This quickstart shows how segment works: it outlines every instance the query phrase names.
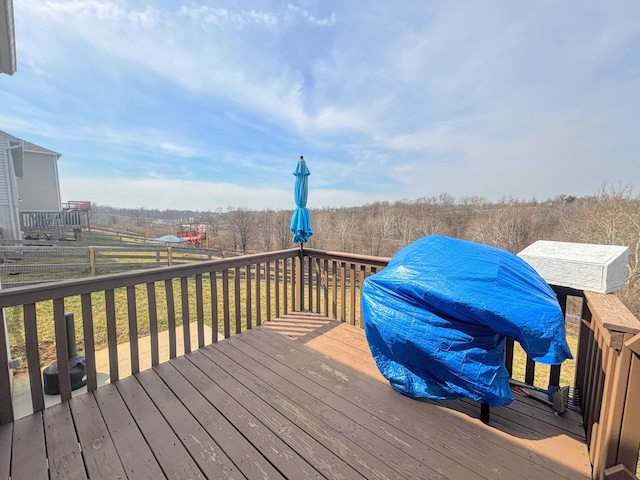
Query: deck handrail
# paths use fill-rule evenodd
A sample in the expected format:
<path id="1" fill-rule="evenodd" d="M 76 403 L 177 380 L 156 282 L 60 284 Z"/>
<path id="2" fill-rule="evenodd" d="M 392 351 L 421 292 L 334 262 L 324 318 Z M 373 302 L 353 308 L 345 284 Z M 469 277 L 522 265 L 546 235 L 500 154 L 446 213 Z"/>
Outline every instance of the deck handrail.
<path id="1" fill-rule="evenodd" d="M 144 270 L 0 290 L 0 310 L 18 306 L 23 311 L 27 360 L 30 379 L 33 411 L 44 409 L 40 359 L 38 351 L 38 313 L 36 304 L 50 301 L 55 331 L 57 360 L 59 364 L 61 397 L 64 401 L 71 396 L 66 344 L 65 299 L 79 296 L 87 365 L 87 385 L 90 390 L 97 388 L 93 329 L 95 310 L 91 295 L 104 294 L 109 358 L 109 375 L 113 381 L 119 378 L 115 321 L 117 289 L 125 289 L 129 330 L 128 337 L 131 350 L 131 374 L 139 370 L 137 346 L 138 330 L 136 287 L 146 289 L 153 366 L 158 363 L 158 303 L 156 284 L 164 285 L 171 359 L 176 355 L 175 326 L 182 314 L 185 352 L 191 351 L 189 322 L 195 317 L 198 330 L 198 347 L 217 340 L 216 327 L 210 340 L 205 340 L 203 331 L 205 283 L 209 283 L 208 305 L 212 324 L 221 326 L 225 337 L 292 311 L 306 310 L 362 327 L 361 288 L 365 278 L 385 268 L 390 258 L 359 255 L 305 248 L 285 250 Z M 640 348 L 640 322 L 615 295 L 589 292 L 553 286 L 563 312 L 567 312 L 568 298 L 576 297 L 581 303 L 574 390 L 578 393 L 593 470 L 593 478 L 605 479 L 605 471 L 619 465 L 635 472 L 640 448 Z M 0 424 L 13 421 L 8 362 L 5 355 L 0 355 Z M 527 359 L 525 383 L 533 384 L 536 363 Z M 549 385 L 560 385 L 560 366 L 550 368 Z M 188 295 L 189 289 L 196 289 L 196 303 L 191 307 Z M 514 350 L 508 346 L 506 362 L 509 370 Z M 4 324 L 0 324 L 0 345 L 6 343 Z M 176 298 L 180 303 L 180 313 L 176 313 Z M 217 302 L 219 295 L 223 306 L 218 310 Z M 174 295 L 174 281 L 179 282 Z"/>
<path id="2" fill-rule="evenodd" d="M 55 211 L 20 211 L 20 226 L 23 231 L 50 231 L 67 228 L 80 229 L 85 229 L 89 227 L 89 212 L 85 210 Z"/>
<path id="3" fill-rule="evenodd" d="M 197 324 L 198 347 L 204 346 L 204 298 L 208 297 L 213 331 L 211 342 L 217 342 L 218 327 L 221 326 L 226 338 L 245 329 L 288 313 L 296 298 L 294 264 L 299 259 L 297 248 L 186 264 L 5 289 L 0 291 L 0 345 L 8 345 L 5 326 L 5 310 L 14 307 L 20 308 L 24 326 L 25 346 L 33 412 L 43 410 L 45 405 L 39 344 L 39 322 L 52 321 L 55 329 L 55 346 L 58 365 L 61 400 L 70 400 L 71 394 L 65 313 L 65 300 L 80 296 L 80 306 L 75 318 L 82 318 L 84 347 L 88 391 L 97 388 L 97 376 L 95 358 L 94 317 L 101 314 L 105 316 L 110 379 L 115 382 L 120 376 L 118 361 L 118 333 L 116 329 L 116 290 L 126 290 L 125 298 L 132 373 L 139 372 L 137 287 L 146 289 L 152 365 L 159 364 L 158 328 L 159 320 L 167 321 L 169 336 L 169 358 L 176 357 L 176 327 L 181 320 L 185 353 L 191 350 L 190 323 L 194 318 Z M 0 424 L 11 422 L 14 417 L 8 356 L 2 353 L 0 357 Z M 165 318 L 160 319 L 156 285 L 164 286 Z M 97 312 L 94 304 L 95 294 L 104 294 L 104 311 Z M 48 317 L 43 319 L 38 306 L 44 303 L 50 307 Z M 189 290 L 195 290 L 195 306 L 189 300 Z M 209 282 L 209 291 L 205 292 L 203 284 Z M 180 303 L 180 312 L 176 311 L 176 303 Z M 174 281 L 180 281 L 178 286 L 174 290 Z M 223 304 L 218 309 L 218 297 Z"/>

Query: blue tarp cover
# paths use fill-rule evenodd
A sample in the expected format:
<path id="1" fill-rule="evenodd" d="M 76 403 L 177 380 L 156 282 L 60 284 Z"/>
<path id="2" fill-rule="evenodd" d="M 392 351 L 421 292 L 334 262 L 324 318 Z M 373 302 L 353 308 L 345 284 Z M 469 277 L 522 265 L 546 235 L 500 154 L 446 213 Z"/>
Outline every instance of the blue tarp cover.
<path id="1" fill-rule="evenodd" d="M 451 399 L 466 397 L 495 406 L 510 404 L 513 399 L 509 385 L 509 375 L 504 365 L 506 336 L 517 340 L 530 357 L 541 363 L 558 364 L 572 357 L 565 337 L 564 318 L 553 290 L 523 259 L 507 251 L 476 243 L 432 234 L 414 242 L 394 255 L 386 268 L 365 280 L 362 291 L 362 302 L 365 332 L 373 356 L 379 369 L 395 390 L 414 398 Z"/>

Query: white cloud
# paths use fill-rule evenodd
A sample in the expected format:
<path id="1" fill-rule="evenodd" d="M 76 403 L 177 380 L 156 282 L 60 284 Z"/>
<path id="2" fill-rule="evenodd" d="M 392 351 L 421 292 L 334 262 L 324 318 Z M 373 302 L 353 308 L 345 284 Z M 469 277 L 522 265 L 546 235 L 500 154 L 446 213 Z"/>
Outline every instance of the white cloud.
<path id="1" fill-rule="evenodd" d="M 260 210 L 269 208 L 291 210 L 295 207 L 293 195 L 293 181 L 290 189 L 283 189 L 255 186 L 248 183 L 244 185 L 199 181 L 187 181 L 178 179 L 154 178 L 137 179 L 117 177 L 110 178 L 78 177 L 66 176 L 60 179 L 63 201 L 83 199 L 92 201 L 97 204 L 128 208 L 180 209 L 205 211 L 232 206 L 240 206 Z M 358 191 L 340 190 L 314 189 L 310 191 L 308 206 L 313 209 L 331 205 L 348 205 L 368 203 L 383 198 L 382 194 L 368 195 Z"/>
<path id="2" fill-rule="evenodd" d="M 196 178 L 193 191 L 172 202 L 215 200 L 218 206 L 241 205 L 244 197 L 287 206 L 291 193 L 272 180 L 290 169 L 286 160 L 304 152 L 311 159 L 315 194 L 329 205 L 372 200 L 380 194 L 390 199 L 438 194 L 539 197 L 563 193 L 590 193 L 605 179 L 627 178 L 640 185 L 636 117 L 640 107 L 640 51 L 638 46 L 640 3 L 621 0 L 605 5 L 595 2 L 535 2 L 519 6 L 496 2 L 437 2 L 406 4 L 379 2 L 224 2 L 168 2 L 75 0 L 50 2 L 24 0 L 15 4 L 18 33 L 19 83 L 0 78 L 0 129 L 48 138 L 63 155 L 61 172 L 90 185 L 89 173 L 121 170 L 133 177 L 153 176 L 150 186 L 137 182 L 144 194 L 119 192 L 112 197 L 126 201 L 167 202 L 161 181 L 184 182 Z M 256 196 L 240 185 L 236 191 L 230 185 L 251 174 L 260 182 Z M 109 203 L 107 191 L 96 188 L 104 202 Z M 70 190 L 77 182 L 61 179 Z"/>
<path id="3" fill-rule="evenodd" d="M 89 199 L 97 204 L 133 208 L 139 207 L 163 209 L 188 209 L 204 211 L 229 206 L 244 206 L 257 209 L 270 208 L 294 208 L 292 192 L 264 187 L 244 186 L 235 184 L 160 178 L 103 178 L 66 176 L 61 179 L 61 188 L 63 199 Z"/>
<path id="4" fill-rule="evenodd" d="M 328 18 L 318 18 L 314 15 L 303 9 L 297 6 L 292 4 L 288 4 L 287 6 L 290 11 L 295 13 L 295 14 L 299 15 L 312 25 L 321 26 L 330 26 L 336 23 L 337 19 L 336 14 L 332 13 Z"/>

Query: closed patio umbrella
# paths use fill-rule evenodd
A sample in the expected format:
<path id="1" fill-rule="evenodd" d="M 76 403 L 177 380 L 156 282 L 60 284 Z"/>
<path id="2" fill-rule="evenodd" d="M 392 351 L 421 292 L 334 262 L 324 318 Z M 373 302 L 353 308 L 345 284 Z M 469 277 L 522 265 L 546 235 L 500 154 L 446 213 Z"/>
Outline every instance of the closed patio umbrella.
<path id="1" fill-rule="evenodd" d="M 294 188 L 294 198 L 296 206 L 291 219 L 290 229 L 293 234 L 292 242 L 301 244 L 308 241 L 313 234 L 310 219 L 310 215 L 308 209 L 306 208 L 308 192 L 308 177 L 310 173 L 302 156 L 300 156 L 296 169 L 293 173 L 296 176 Z"/>

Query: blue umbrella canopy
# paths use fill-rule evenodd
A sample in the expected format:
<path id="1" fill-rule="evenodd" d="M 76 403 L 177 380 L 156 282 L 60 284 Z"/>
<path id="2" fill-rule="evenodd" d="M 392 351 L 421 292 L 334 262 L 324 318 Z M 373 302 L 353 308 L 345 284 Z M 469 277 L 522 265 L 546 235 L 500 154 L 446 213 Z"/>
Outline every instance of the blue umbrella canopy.
<path id="1" fill-rule="evenodd" d="M 296 168 L 292 175 L 296 176 L 294 188 L 294 198 L 296 206 L 291 219 L 290 229 L 293 234 L 292 242 L 296 243 L 305 243 L 313 235 L 310 219 L 310 215 L 308 209 L 306 208 L 308 192 L 308 177 L 310 173 L 302 156 L 301 155 Z"/>

